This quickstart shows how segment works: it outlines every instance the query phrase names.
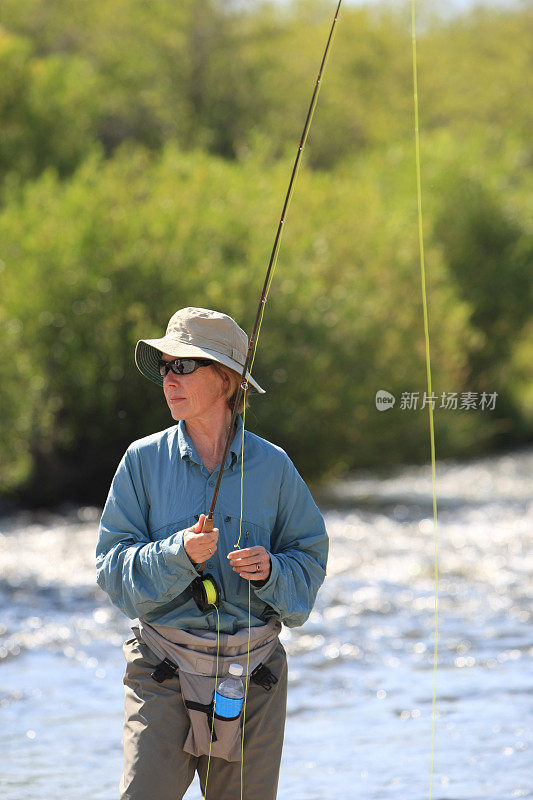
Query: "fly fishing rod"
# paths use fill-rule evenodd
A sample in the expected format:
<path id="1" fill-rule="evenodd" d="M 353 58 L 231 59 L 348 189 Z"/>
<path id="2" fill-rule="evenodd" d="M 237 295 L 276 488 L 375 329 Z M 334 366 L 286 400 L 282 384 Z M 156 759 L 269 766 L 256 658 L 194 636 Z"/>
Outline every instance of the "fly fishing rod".
<path id="1" fill-rule="evenodd" d="M 248 389 L 247 375 L 253 363 L 265 307 L 279 251 L 283 229 L 302 155 L 307 139 L 317 101 L 323 75 L 338 20 L 342 0 L 339 0 L 320 65 L 293 167 L 263 285 L 252 332 L 249 339 L 247 353 L 236 395 L 219 470 L 208 514 L 204 521 L 202 532 L 211 532 L 214 527 L 214 513 L 225 463 L 233 437 L 238 408 Z M 220 603 L 220 591 L 216 581 L 212 575 L 205 574 L 202 578 L 196 578 L 191 585 L 193 596 L 198 606 L 204 613 Z M 198 567 L 202 573 L 205 566 L 205 562 Z"/>

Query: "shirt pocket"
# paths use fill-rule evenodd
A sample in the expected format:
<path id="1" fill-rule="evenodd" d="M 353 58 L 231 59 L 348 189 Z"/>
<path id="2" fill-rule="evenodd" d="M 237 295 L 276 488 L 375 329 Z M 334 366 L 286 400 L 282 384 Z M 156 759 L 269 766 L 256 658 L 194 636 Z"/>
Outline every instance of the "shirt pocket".
<path id="1" fill-rule="evenodd" d="M 235 517 L 231 519 L 231 528 L 235 531 L 232 549 L 244 549 L 255 546 L 263 546 L 266 550 L 270 552 L 271 542 L 271 532 L 267 528 L 260 524 L 247 520 L 243 519 L 241 526 L 239 517 Z"/>
<path id="2" fill-rule="evenodd" d="M 227 533 L 227 552 L 245 549 L 256 546 L 263 546 L 267 552 L 271 552 L 270 531 L 262 525 L 246 519 L 242 519 L 242 526 L 238 526 L 241 518 L 225 516 L 224 520 Z M 226 596 L 235 598 L 236 604 L 246 610 L 248 606 L 248 583 L 228 566 L 228 571 L 225 576 L 224 585 Z M 264 602 L 255 596 L 252 590 L 250 597 L 252 614 L 257 618 L 264 619 L 266 612 L 268 615 L 268 608 Z"/>
<path id="3" fill-rule="evenodd" d="M 158 525 L 153 530 L 149 523 L 149 534 L 151 541 L 159 541 L 167 538 L 173 534 L 191 527 L 198 521 L 198 516 L 192 515 L 176 520 L 170 520 Z"/>

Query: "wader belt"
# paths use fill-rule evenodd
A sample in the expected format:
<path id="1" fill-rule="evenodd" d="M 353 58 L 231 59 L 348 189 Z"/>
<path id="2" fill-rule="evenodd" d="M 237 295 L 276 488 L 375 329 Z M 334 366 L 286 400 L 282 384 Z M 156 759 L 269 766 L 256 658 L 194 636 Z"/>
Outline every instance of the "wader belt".
<path id="1" fill-rule="evenodd" d="M 231 721 L 213 714 L 213 703 L 217 665 L 217 633 L 212 631 L 185 631 L 169 626 L 153 626 L 139 619 L 139 626 L 132 629 L 160 661 L 153 674 L 154 680 L 161 682 L 179 672 L 182 697 L 191 723 L 183 750 L 195 756 L 210 755 L 230 761 L 241 761 L 241 715 Z M 219 634 L 218 683 L 228 675 L 230 663 L 242 664 L 244 671 L 243 682 L 246 678 L 247 665 L 250 678 L 254 672 L 254 681 L 268 690 L 278 680 L 268 669 L 266 664 L 278 644 L 281 623 L 272 617 L 267 624 L 250 628 L 250 640 L 247 627 L 234 634 Z"/>

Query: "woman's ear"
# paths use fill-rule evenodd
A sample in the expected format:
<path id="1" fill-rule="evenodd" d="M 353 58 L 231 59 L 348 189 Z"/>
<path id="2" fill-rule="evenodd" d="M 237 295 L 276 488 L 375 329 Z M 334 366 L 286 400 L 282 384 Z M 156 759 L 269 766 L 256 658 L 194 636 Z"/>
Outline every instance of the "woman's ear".
<path id="1" fill-rule="evenodd" d="M 228 377 L 224 370 L 220 369 L 220 370 L 215 368 L 216 374 L 220 378 L 221 382 L 221 396 L 228 397 L 228 393 L 231 389 L 231 385 Z"/>
<path id="2" fill-rule="evenodd" d="M 224 371 L 222 374 L 224 389 L 224 393 L 227 399 L 228 397 L 229 399 L 230 394 L 232 394 L 232 387 L 228 376 Z"/>

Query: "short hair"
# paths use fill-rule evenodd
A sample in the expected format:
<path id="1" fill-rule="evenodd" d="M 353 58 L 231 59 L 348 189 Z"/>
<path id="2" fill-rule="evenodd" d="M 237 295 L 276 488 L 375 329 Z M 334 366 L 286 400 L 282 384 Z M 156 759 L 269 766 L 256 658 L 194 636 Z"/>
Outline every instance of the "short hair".
<path id="1" fill-rule="evenodd" d="M 228 390 L 226 394 L 226 399 L 229 410 L 233 412 L 235 402 L 237 398 L 238 390 L 241 383 L 241 375 L 234 370 L 217 362 L 213 362 L 212 366 L 223 381 L 228 384 Z M 245 396 L 243 391 L 237 409 L 237 413 L 242 415 L 245 405 Z M 246 396 L 246 404 L 248 407 L 248 399 Z"/>

